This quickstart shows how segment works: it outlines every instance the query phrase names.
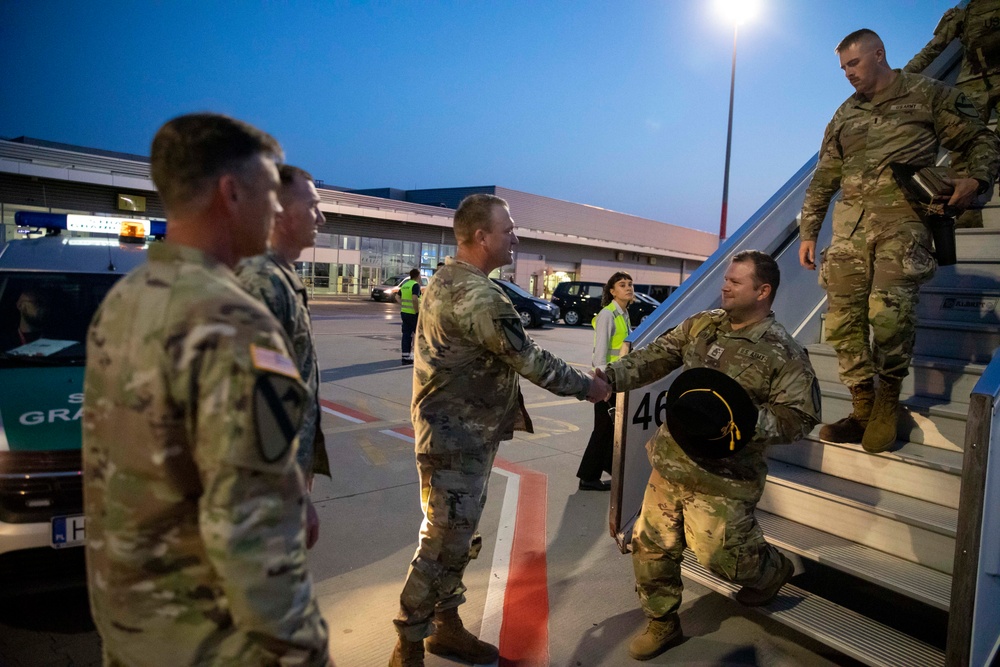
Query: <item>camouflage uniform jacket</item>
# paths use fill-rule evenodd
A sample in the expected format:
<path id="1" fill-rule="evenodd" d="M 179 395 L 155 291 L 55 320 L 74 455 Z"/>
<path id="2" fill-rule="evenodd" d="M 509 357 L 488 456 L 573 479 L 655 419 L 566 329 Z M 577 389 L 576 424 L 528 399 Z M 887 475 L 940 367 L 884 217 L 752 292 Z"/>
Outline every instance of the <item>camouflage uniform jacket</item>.
<path id="1" fill-rule="evenodd" d="M 946 11 L 928 44 L 904 66 L 904 71 L 919 73 L 929 66 L 954 39 L 959 39 L 963 47 L 963 58 L 956 86 L 974 78 L 1000 76 L 1000 6 L 996 0 L 971 0 L 966 7 L 956 7 Z"/>
<path id="2" fill-rule="evenodd" d="M 805 196 L 800 223 L 802 241 L 816 241 L 830 201 L 838 189 L 842 189 L 842 199 L 835 205 L 833 223 L 835 236 L 851 236 L 864 214 L 868 234 L 877 234 L 902 222 L 922 220 L 921 216 L 905 198 L 889 166 L 893 162 L 922 166 L 934 165 L 941 145 L 958 153 L 951 166 L 961 175 L 992 184 L 1000 161 L 1000 141 L 980 120 L 975 106 L 960 91 L 917 74 L 899 73 L 894 82 L 868 102 L 854 94 L 838 109 L 825 131 L 817 167 Z"/>
<path id="3" fill-rule="evenodd" d="M 590 382 L 589 377 L 536 345 L 524 332 L 517 312 L 505 294 L 476 267 L 449 257 L 422 293 L 417 332 L 411 415 L 415 433 L 417 453 L 445 455 L 480 454 L 484 448 L 497 446 L 500 441 L 512 438 L 514 430 L 533 431 L 518 384 L 519 375 L 556 394 L 586 398 Z"/>
<path id="4" fill-rule="evenodd" d="M 807 434 L 820 419 L 820 401 L 818 384 L 807 354 L 774 318 L 773 313 L 760 322 L 734 331 L 727 313 L 720 309 L 698 313 L 647 345 L 608 365 L 605 370 L 616 391 L 628 391 L 658 380 L 679 367 L 690 368 L 709 367 L 719 370 L 736 379 L 760 410 L 754 437 L 747 446 L 731 458 L 696 462 L 686 455 L 673 439 L 664 421 L 647 445 L 651 464 L 664 478 L 683 485 L 689 490 L 704 494 L 755 497 L 763 487 L 767 471 L 765 453 L 767 445 L 792 443 Z"/>
<path id="5" fill-rule="evenodd" d="M 114 286 L 94 316 L 88 336 L 84 394 L 83 443 L 88 582 L 94 619 L 103 641 L 107 665 L 324 665 L 327 660 L 328 631 L 318 609 L 306 565 L 304 479 L 295 462 L 296 435 L 307 398 L 280 325 L 262 305 L 244 292 L 230 269 L 196 249 L 164 243 L 151 247 L 148 261 Z"/>
<path id="6" fill-rule="evenodd" d="M 237 268 L 237 276 L 244 288 L 253 296 L 263 302 L 282 325 L 292 344 L 292 348 L 299 372 L 312 398 L 308 403 L 299 437 L 300 444 L 297 459 L 304 472 L 330 475 L 329 463 L 320 426 L 319 388 L 319 371 L 308 303 L 307 290 L 292 266 L 270 249 L 266 254 L 243 260 Z"/>

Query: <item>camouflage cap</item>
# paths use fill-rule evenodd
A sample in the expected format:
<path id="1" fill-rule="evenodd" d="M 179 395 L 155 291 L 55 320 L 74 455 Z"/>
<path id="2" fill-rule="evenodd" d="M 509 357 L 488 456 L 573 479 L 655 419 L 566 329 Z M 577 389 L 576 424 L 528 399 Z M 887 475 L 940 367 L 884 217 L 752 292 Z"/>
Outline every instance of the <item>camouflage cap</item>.
<path id="1" fill-rule="evenodd" d="M 684 372 L 676 378 L 670 387 L 666 398 L 667 426 L 671 435 L 685 453 L 693 459 L 719 459 L 729 457 L 741 450 L 754 436 L 759 412 L 745 389 L 737 382 L 726 374 L 711 368 L 693 368 Z"/>

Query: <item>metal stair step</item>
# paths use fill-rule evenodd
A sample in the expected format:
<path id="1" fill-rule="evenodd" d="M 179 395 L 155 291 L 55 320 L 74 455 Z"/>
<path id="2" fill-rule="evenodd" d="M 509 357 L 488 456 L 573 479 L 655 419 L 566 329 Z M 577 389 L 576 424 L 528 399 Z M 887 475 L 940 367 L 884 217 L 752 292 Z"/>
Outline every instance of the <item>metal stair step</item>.
<path id="1" fill-rule="evenodd" d="M 952 579 L 949 575 L 919 565 L 814 528 L 762 511 L 756 511 L 756 517 L 769 542 L 777 547 L 875 584 L 942 610 L 949 610 Z"/>
<path id="2" fill-rule="evenodd" d="M 995 262 L 991 263 L 978 262 L 974 263 L 959 263 L 951 266 L 939 267 L 932 278 L 922 286 L 920 290 L 936 287 L 942 287 L 959 288 L 973 290 L 996 290 L 1000 284 L 1000 255 Z"/>
<path id="3" fill-rule="evenodd" d="M 961 452 L 964 444 L 968 404 L 958 402 L 945 402 L 941 399 L 901 394 L 901 409 L 898 424 L 898 434 L 900 440 Z M 831 423 L 847 416 L 851 413 L 852 407 L 850 392 L 845 386 L 839 383 L 820 381 L 822 399 L 823 423 Z"/>
<path id="4" fill-rule="evenodd" d="M 956 256 L 960 262 L 995 262 L 1000 255 L 1000 228 L 992 227 L 986 227 L 984 221 L 984 229 L 956 229 Z M 984 214 L 988 213 L 984 209 Z"/>
<path id="5" fill-rule="evenodd" d="M 994 352 L 1000 345 L 1000 328 L 993 324 L 962 322 L 925 318 L 918 320 L 914 353 L 921 355 L 930 355 L 984 364 L 989 362 Z"/>
<path id="6" fill-rule="evenodd" d="M 783 587 L 777 599 L 768 606 L 754 609 L 872 667 L 939 667 L 944 665 L 944 656 L 941 651 L 912 637 L 796 587 L 789 583 Z M 686 551 L 682 567 L 684 576 L 723 595 L 733 597 L 740 587 L 720 579 L 701 566 L 690 551 Z"/>
<path id="7" fill-rule="evenodd" d="M 791 445 L 776 445 L 768 448 L 768 458 L 907 496 L 918 498 L 957 510 L 961 484 L 962 454 L 913 443 L 904 443 L 895 451 L 876 454 L 866 453 L 859 444 L 839 443 L 825 443 L 818 440 L 818 426 L 809 437 Z"/>
<path id="8" fill-rule="evenodd" d="M 931 287 L 921 289 L 917 311 L 918 321 L 922 319 L 934 319 L 950 321 L 975 322 L 994 325 L 1000 328 L 1000 289 L 974 290 L 961 288 Z"/>
<path id="9" fill-rule="evenodd" d="M 908 377 L 904 379 L 901 392 L 903 396 L 916 395 L 937 399 L 944 399 L 957 403 L 968 403 L 970 395 L 985 367 L 984 365 L 931 356 L 922 355 L 913 357 Z M 839 382 L 836 353 L 829 344 L 816 343 L 807 346 L 813 367 L 819 380 L 834 383 Z"/>
<path id="10" fill-rule="evenodd" d="M 842 538 L 945 573 L 950 573 L 953 565 L 957 511 L 943 506 L 777 461 L 770 461 L 766 487 L 758 505 L 759 509 L 805 525 L 819 525 L 829 532 Z"/>

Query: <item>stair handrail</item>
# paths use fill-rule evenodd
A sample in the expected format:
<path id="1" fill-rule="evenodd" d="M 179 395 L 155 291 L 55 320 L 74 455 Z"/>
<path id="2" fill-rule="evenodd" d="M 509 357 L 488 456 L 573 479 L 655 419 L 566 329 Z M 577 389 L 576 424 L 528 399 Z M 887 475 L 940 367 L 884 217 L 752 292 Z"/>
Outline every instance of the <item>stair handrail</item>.
<path id="1" fill-rule="evenodd" d="M 971 392 L 965 439 L 958 517 L 947 641 L 946 664 L 951 667 L 996 665 L 1000 655 L 1000 532 L 997 526 L 1000 515 L 1000 390 L 1000 350 L 997 350 Z"/>

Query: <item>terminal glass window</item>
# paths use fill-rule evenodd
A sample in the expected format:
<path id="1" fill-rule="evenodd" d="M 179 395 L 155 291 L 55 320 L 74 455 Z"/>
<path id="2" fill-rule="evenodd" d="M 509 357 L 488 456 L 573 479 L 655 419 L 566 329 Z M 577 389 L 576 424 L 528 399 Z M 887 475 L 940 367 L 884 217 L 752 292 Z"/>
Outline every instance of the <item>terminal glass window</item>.
<path id="1" fill-rule="evenodd" d="M 457 247 L 454 245 L 445 244 L 441 244 L 439 254 L 439 261 L 443 261 L 447 257 L 454 257 L 456 253 Z"/>
<path id="2" fill-rule="evenodd" d="M 338 269 L 336 292 L 340 294 L 359 294 L 359 265 L 339 264 Z"/>
<path id="3" fill-rule="evenodd" d="M 420 265 L 419 256 L 420 258 L 420 243 L 410 242 L 403 242 L 402 257 L 403 272 L 407 272 L 413 268 L 418 268 Z"/>
<path id="4" fill-rule="evenodd" d="M 433 272 L 436 268 L 438 260 L 438 244 L 422 243 L 420 267 L 425 270 L 429 270 Z"/>
<path id="5" fill-rule="evenodd" d="M 368 266 L 381 266 L 383 259 L 383 254 L 382 239 L 366 237 L 361 237 L 361 264 Z"/>
<path id="6" fill-rule="evenodd" d="M 349 250 L 358 250 L 360 245 L 360 237 L 356 236 L 347 236 L 341 235 L 339 241 L 338 249 Z"/>

